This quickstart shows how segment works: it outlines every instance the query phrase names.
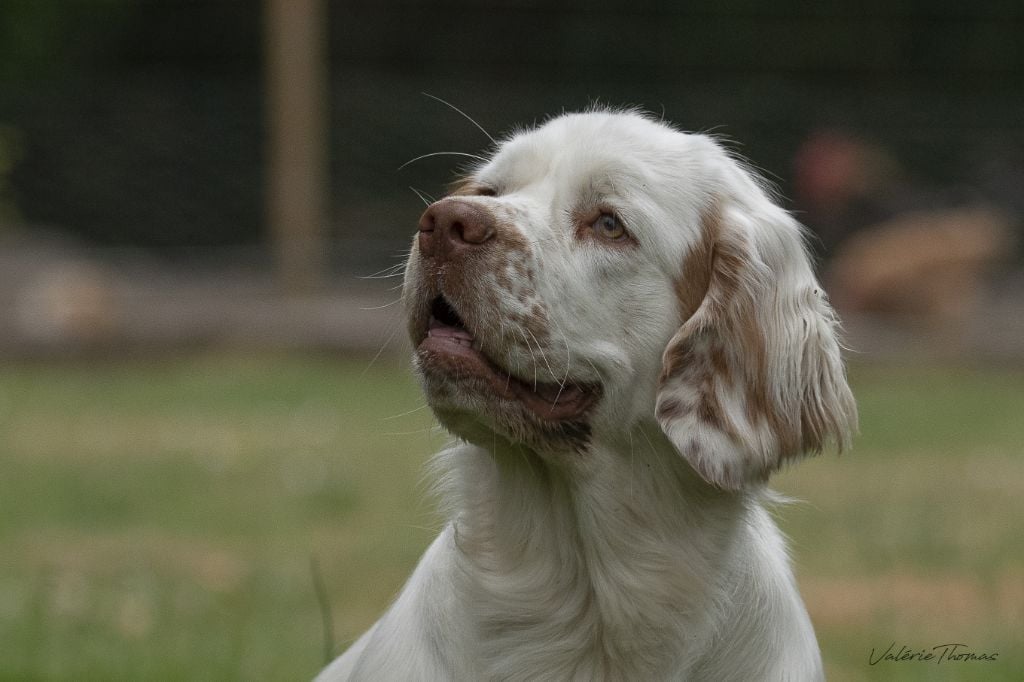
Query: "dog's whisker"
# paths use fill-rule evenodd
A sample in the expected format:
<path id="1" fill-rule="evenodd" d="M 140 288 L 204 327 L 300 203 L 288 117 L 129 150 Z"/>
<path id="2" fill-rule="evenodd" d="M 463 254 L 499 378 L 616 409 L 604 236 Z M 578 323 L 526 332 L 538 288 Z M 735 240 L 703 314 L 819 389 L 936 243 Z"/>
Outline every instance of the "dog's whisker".
<path id="1" fill-rule="evenodd" d="M 410 186 L 409 189 L 415 193 L 426 206 L 429 206 L 437 201 L 429 194 L 414 187 Z"/>
<path id="2" fill-rule="evenodd" d="M 584 360 L 590 367 L 594 372 L 595 377 L 599 379 L 602 377 L 602 373 L 593 362 L 588 358 L 584 356 Z"/>
<path id="3" fill-rule="evenodd" d="M 365 276 L 357 276 L 357 279 L 365 280 L 390 279 L 403 276 L 403 272 L 399 271 L 388 274 L 381 274 Z"/>
<path id="4" fill-rule="evenodd" d="M 548 370 L 550 376 L 554 377 L 555 373 L 540 343 L 532 331 L 527 326 L 526 330 L 533 339 L 544 363 Z"/>
<path id="5" fill-rule="evenodd" d="M 387 323 L 385 328 L 386 338 L 379 346 L 375 354 L 360 373 L 360 377 L 364 377 L 370 370 L 388 347 L 392 344 L 395 336 L 403 326 L 397 317 L 392 317 Z"/>
<path id="6" fill-rule="evenodd" d="M 401 276 L 406 265 L 405 261 L 395 264 L 369 275 L 361 275 L 356 277 L 359 279 L 365 280 L 378 279 L 385 279 L 397 276 Z"/>
<path id="7" fill-rule="evenodd" d="M 488 159 L 479 155 L 464 152 L 450 151 L 443 151 L 439 152 L 434 152 L 421 155 L 409 160 L 397 168 L 396 171 L 400 171 L 411 164 L 424 159 L 439 156 L 456 156 L 470 158 L 480 162 L 484 162 Z"/>
<path id="8" fill-rule="evenodd" d="M 641 435 L 642 435 L 648 444 L 650 451 L 652 455 L 656 455 L 656 450 L 654 445 L 647 433 L 646 430 L 641 427 L 639 430 Z"/>
<path id="9" fill-rule="evenodd" d="M 382 421 L 390 421 L 402 418 L 429 408 L 429 404 L 425 403 L 417 407 L 402 413 L 385 417 L 382 418 Z"/>
<path id="10" fill-rule="evenodd" d="M 447 106 L 462 116 L 471 123 L 485 135 L 489 139 L 492 144 L 497 145 L 497 142 L 494 137 L 489 134 L 478 122 L 463 111 L 451 103 L 439 97 L 423 91 L 421 94 Z"/>
<path id="11" fill-rule="evenodd" d="M 372 306 L 360 307 L 359 309 L 363 311 L 372 311 L 384 309 L 388 308 L 402 302 L 403 298 L 402 295 L 396 299 L 387 303 L 376 306 Z"/>
<path id="12" fill-rule="evenodd" d="M 434 431 L 434 427 L 427 427 L 408 431 L 398 431 L 382 432 L 382 435 L 390 437 L 402 437 L 426 434 L 430 434 Z M 397 457 L 399 453 L 395 453 Z"/>
<path id="13" fill-rule="evenodd" d="M 524 342 L 530 354 L 531 362 L 534 377 L 533 381 L 534 387 L 534 391 L 536 391 L 539 383 L 538 374 L 538 364 L 537 359 L 529 340 L 523 332 L 522 328 L 516 326 L 515 328 Z"/>
<path id="14" fill-rule="evenodd" d="M 572 364 L 572 357 L 571 346 L 569 343 L 568 338 L 558 321 L 552 320 L 554 326 L 566 349 L 566 371 L 562 381 L 563 387 L 571 372 Z"/>

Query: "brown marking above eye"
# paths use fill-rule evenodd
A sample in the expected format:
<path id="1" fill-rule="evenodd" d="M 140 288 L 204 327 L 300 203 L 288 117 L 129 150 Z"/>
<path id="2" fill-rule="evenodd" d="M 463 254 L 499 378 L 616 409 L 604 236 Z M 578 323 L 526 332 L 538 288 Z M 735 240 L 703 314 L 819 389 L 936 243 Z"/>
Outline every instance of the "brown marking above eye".
<path id="1" fill-rule="evenodd" d="M 492 197 L 497 195 L 497 191 L 491 186 L 480 182 L 474 178 L 464 178 L 451 183 L 448 196 L 477 196 Z"/>

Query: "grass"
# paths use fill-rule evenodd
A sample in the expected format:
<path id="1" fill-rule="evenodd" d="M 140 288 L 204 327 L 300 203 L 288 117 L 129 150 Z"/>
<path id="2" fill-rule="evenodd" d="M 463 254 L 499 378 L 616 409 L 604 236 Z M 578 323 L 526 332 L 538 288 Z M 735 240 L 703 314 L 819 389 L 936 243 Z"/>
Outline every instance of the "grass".
<path id="1" fill-rule="evenodd" d="M 309 678 L 324 664 L 324 638 L 310 561 L 316 561 L 328 594 L 339 648 L 377 618 L 439 527 L 422 478 L 424 461 L 442 442 L 403 363 L 302 356 L 209 355 L 145 361 L 0 364 L 0 680 L 288 680 Z M 804 501 L 778 510 L 779 521 L 791 537 L 797 572 L 823 648 L 830 680 L 1017 680 L 1024 665 L 1024 461 L 1024 372 L 993 369 L 858 367 L 851 375 L 862 413 L 862 433 L 852 454 L 816 458 L 778 476 L 775 487 Z M 895 642 L 917 651 L 953 641 L 999 655 L 997 662 L 868 663 L 869 653 Z"/>
<path id="2" fill-rule="evenodd" d="M 801 464 L 777 479 L 776 488 L 807 502 L 780 511 L 781 523 L 792 539 L 799 579 L 823 649 L 830 680 L 1019 680 L 1024 667 L 1024 536 L 1021 532 L 1024 510 L 1024 371 L 1006 369 L 857 367 L 850 377 L 861 411 L 861 433 L 852 452 L 839 458 L 823 457 Z M 947 643 L 963 643 L 976 652 L 999 652 L 997 662 L 884 662 L 868 666 L 869 653 L 883 651 L 893 642 L 917 652 Z"/>

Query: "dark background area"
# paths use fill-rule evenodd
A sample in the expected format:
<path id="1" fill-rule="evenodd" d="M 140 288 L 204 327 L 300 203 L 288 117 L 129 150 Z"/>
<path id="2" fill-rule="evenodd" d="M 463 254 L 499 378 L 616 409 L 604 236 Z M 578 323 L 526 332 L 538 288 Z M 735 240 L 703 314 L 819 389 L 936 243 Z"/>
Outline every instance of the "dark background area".
<path id="1" fill-rule="evenodd" d="M 487 139 L 456 113 L 419 93 L 426 92 L 454 103 L 495 134 L 594 102 L 638 105 L 689 130 L 709 130 L 742 143 L 736 147 L 779 184 L 793 209 L 802 209 L 792 192 L 793 155 L 815 130 L 841 130 L 887 148 L 913 180 L 941 202 L 979 196 L 1020 212 L 1024 153 L 1024 4 L 1010 0 L 981 2 L 897 1 L 795 3 L 538 0 L 446 1 L 365 0 L 329 3 L 331 237 L 372 250 L 375 244 L 403 241 L 420 202 L 407 186 L 438 194 L 457 165 L 449 158 L 432 158 L 395 170 L 413 156 L 436 151 L 476 152 L 487 147 Z M 182 247 L 260 244 L 263 237 L 263 77 L 261 5 L 253 0 L 3 0 L 0 22 L 0 203 L 25 225 L 60 229 L 93 244 L 143 246 L 169 254 Z"/>

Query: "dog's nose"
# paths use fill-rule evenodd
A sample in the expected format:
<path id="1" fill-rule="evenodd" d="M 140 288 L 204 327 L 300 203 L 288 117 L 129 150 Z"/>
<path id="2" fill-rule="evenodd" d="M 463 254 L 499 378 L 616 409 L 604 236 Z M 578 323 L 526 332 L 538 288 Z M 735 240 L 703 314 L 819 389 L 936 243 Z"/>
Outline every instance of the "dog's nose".
<path id="1" fill-rule="evenodd" d="M 449 258 L 459 253 L 476 248 L 490 240 L 495 235 L 495 221 L 489 211 L 470 202 L 453 199 L 443 199 L 428 207 L 421 217 L 419 223 L 419 248 L 423 255 L 434 257 Z"/>

